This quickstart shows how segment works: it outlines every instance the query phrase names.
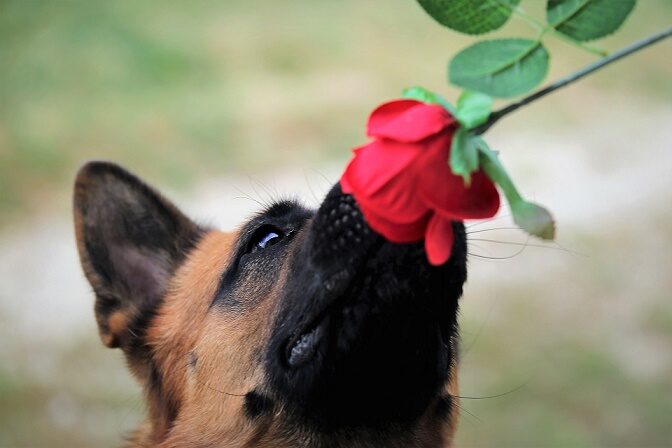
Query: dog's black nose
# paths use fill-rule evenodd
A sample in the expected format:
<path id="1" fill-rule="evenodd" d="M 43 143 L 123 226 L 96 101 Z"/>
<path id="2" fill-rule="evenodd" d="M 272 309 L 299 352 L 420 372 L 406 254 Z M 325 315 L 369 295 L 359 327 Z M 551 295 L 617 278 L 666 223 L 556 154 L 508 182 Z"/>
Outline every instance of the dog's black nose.
<path id="1" fill-rule="evenodd" d="M 330 265 L 338 264 L 342 266 L 344 260 L 354 263 L 360 261 L 373 246 L 382 243 L 382 238 L 370 229 L 363 216 L 353 196 L 343 193 L 340 184 L 337 183 L 328 194 L 318 210 L 313 221 L 311 235 L 306 244 L 310 245 L 312 262 L 318 267 L 329 269 Z"/>

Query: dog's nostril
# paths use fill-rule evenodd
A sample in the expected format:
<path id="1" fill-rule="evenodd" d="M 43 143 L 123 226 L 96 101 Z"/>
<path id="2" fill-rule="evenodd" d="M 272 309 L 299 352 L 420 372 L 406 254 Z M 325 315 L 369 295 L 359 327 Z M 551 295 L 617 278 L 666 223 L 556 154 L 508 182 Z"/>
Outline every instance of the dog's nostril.
<path id="1" fill-rule="evenodd" d="M 320 265 L 329 265 L 341 257 L 364 256 L 370 244 L 379 239 L 369 228 L 353 197 L 342 193 L 338 183 L 327 196 L 317 213 L 312 225 L 312 237 L 307 240 L 316 263 Z"/>

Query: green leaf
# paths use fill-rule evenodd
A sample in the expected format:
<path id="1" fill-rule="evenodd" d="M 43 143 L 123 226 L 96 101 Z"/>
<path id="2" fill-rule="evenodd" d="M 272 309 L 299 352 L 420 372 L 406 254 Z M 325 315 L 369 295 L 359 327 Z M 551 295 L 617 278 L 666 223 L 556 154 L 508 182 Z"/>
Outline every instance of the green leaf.
<path id="1" fill-rule="evenodd" d="M 511 97 L 523 94 L 537 86 L 544 78 L 548 70 L 549 60 L 549 54 L 540 42 L 526 39 L 498 39 L 479 42 L 463 50 L 452 59 L 449 65 L 449 81 L 455 85 L 487 94 L 496 97 Z"/>
<path id="2" fill-rule="evenodd" d="M 637 0 L 548 0 L 547 7 L 547 22 L 558 31 L 578 41 L 587 41 L 597 39 L 613 33 L 621 26 L 634 7 Z"/>
<path id="3" fill-rule="evenodd" d="M 520 228 L 532 235 L 545 239 L 553 240 L 555 234 L 555 228 L 554 221 L 551 214 L 544 208 L 537 204 L 524 200 L 513 183 L 511 179 L 499 160 L 497 154 L 489 148 L 482 138 L 477 137 L 477 141 L 480 157 L 480 163 L 483 169 L 490 179 L 498 185 L 504 193 L 511 209 L 514 221 Z"/>
<path id="4" fill-rule="evenodd" d="M 451 170 L 455 175 L 462 176 L 467 187 L 471 181 L 471 173 L 477 170 L 479 165 L 478 147 L 476 137 L 463 127 L 460 127 L 453 137 L 450 153 L 450 164 Z"/>
<path id="5" fill-rule="evenodd" d="M 456 118 L 462 125 L 468 129 L 472 129 L 486 122 L 492 112 L 493 98 L 483 93 L 465 90 L 460 96 L 457 102 Z"/>
<path id="6" fill-rule="evenodd" d="M 457 109 L 443 97 L 425 88 L 418 86 L 413 86 L 403 90 L 402 95 L 403 98 L 412 99 L 423 102 L 433 104 L 438 104 L 444 107 L 451 115 L 455 116 Z"/>
<path id="7" fill-rule="evenodd" d="M 444 26 L 459 32 L 474 35 L 481 34 L 496 30 L 505 24 L 512 14 L 512 8 L 518 5 L 520 0 L 418 0 L 418 2 L 426 12 L 440 24 Z"/>

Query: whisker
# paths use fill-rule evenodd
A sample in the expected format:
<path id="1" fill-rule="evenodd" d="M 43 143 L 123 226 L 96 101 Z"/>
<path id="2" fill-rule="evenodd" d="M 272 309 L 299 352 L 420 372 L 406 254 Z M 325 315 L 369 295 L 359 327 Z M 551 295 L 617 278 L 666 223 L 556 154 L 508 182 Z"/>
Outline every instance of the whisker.
<path id="1" fill-rule="evenodd" d="M 471 412 L 462 405 L 459 403 L 454 402 L 460 410 L 464 412 L 473 418 L 479 423 L 482 423 L 482 420 L 477 416 L 473 413 Z"/>
<path id="2" fill-rule="evenodd" d="M 479 226 L 499 220 L 506 218 L 508 218 L 512 215 L 508 214 L 506 215 L 502 215 L 488 219 L 476 222 L 465 226 L 467 229 Z"/>
<path id="3" fill-rule="evenodd" d="M 236 397 L 244 397 L 248 394 L 243 394 L 231 393 L 217 389 L 204 382 L 200 381 L 194 376 L 193 379 L 200 385 L 214 392 L 216 392 L 224 395 Z M 188 363 L 185 367 L 190 367 Z"/>
<path id="4" fill-rule="evenodd" d="M 255 178 L 250 179 L 255 183 L 262 189 L 271 203 L 275 200 L 274 199 L 278 194 L 277 188 L 271 183 L 267 182 L 263 182 L 262 180 Z"/>
<path id="5" fill-rule="evenodd" d="M 526 382 L 506 392 L 494 395 L 477 397 L 467 396 L 455 395 L 451 394 L 452 397 L 463 399 L 477 400 L 492 399 L 499 398 L 516 392 L 527 386 L 529 381 Z"/>
<path id="6" fill-rule="evenodd" d="M 561 251 L 569 253 L 575 253 L 570 250 L 560 246 L 550 246 L 541 244 L 514 242 L 502 241 L 489 239 L 475 238 L 469 238 L 468 241 L 476 241 L 487 242 L 506 245 L 524 246 L 531 247 L 542 248 Z"/>
<path id="7" fill-rule="evenodd" d="M 465 349 L 461 351 L 461 357 L 464 358 L 470 351 L 476 343 L 480 337 L 482 333 L 492 314 L 493 308 L 494 308 L 494 304 L 490 306 L 490 307 L 485 318 L 482 322 L 476 334 L 469 344 Z"/>
<path id="8" fill-rule="evenodd" d="M 316 193 L 309 179 L 307 172 L 304 169 L 304 179 L 311 195 L 314 201 L 316 206 L 319 206 L 320 202 L 321 202 Z"/>
<path id="9" fill-rule="evenodd" d="M 248 193 L 247 193 L 237 186 L 233 187 L 241 194 L 243 199 L 248 199 L 254 202 L 262 208 L 266 208 L 269 204 L 264 202 L 254 187 L 252 187 L 257 198 L 251 197 L 253 196 Z M 250 181 L 251 183 L 251 178 Z"/>
<path id="10" fill-rule="evenodd" d="M 244 397 L 247 395 L 245 394 L 239 394 L 231 393 L 219 390 L 208 385 L 200 382 L 196 380 L 198 383 L 212 391 L 229 396 L 238 397 Z"/>
<path id="11" fill-rule="evenodd" d="M 248 176 L 249 183 L 254 192 L 260 199 L 265 199 L 262 201 L 264 204 L 264 208 L 270 206 L 273 202 L 273 197 L 269 193 L 269 192 L 260 181 L 256 179 L 251 176 Z M 258 187 L 264 190 L 265 198 L 263 198 L 264 195 L 261 194 L 257 188 Z"/>
<path id="12" fill-rule="evenodd" d="M 249 200 L 255 203 L 259 206 L 263 208 L 266 206 L 261 202 L 261 201 L 250 196 L 246 194 L 239 190 L 240 193 L 244 195 L 242 196 L 237 196 L 232 199 L 244 199 Z"/>
<path id="13" fill-rule="evenodd" d="M 507 260 L 515 257 L 519 255 L 523 252 L 524 248 L 523 249 L 510 256 L 501 257 L 487 256 L 482 255 L 469 252 L 468 255 L 471 256 L 481 259 L 492 260 Z"/>
<path id="14" fill-rule="evenodd" d="M 484 229 L 471 231 L 467 231 L 466 233 L 467 235 L 472 234 L 486 232 L 490 231 L 505 230 L 520 230 L 520 228 L 516 227 L 496 227 L 494 228 Z"/>
<path id="15" fill-rule="evenodd" d="M 484 252 L 489 252 L 488 250 L 481 245 L 475 244 L 471 244 L 471 240 L 469 240 L 470 244 L 469 243 L 470 248 L 472 246 L 481 250 L 486 251 Z"/>
<path id="16" fill-rule="evenodd" d="M 563 246 L 556 241 L 548 241 L 547 244 L 542 244 L 528 243 L 530 236 L 528 235 L 525 243 L 514 241 L 504 241 L 485 238 L 472 238 L 468 236 L 471 234 L 480 233 L 489 231 L 502 230 L 520 230 L 519 228 L 513 227 L 501 227 L 499 228 L 485 229 L 467 232 L 467 239 L 469 242 L 474 241 L 486 242 L 506 245 L 525 246 L 549 249 L 561 251 L 575 256 L 586 257 L 590 257 L 587 254 L 570 249 Z"/>
<path id="17" fill-rule="evenodd" d="M 474 253 L 472 252 L 468 252 L 468 256 L 473 256 L 481 259 L 496 260 L 507 260 L 515 257 L 521 254 L 527 247 L 527 245 L 523 245 L 518 251 L 511 255 L 507 256 L 500 257 L 488 256 L 483 255 Z"/>
<path id="18" fill-rule="evenodd" d="M 135 396 L 130 397 L 123 401 L 125 407 L 131 403 L 131 407 L 127 409 L 122 418 L 117 424 L 117 429 L 121 429 L 125 428 L 130 419 L 132 414 L 136 412 L 141 408 L 143 404 L 143 400 Z"/>

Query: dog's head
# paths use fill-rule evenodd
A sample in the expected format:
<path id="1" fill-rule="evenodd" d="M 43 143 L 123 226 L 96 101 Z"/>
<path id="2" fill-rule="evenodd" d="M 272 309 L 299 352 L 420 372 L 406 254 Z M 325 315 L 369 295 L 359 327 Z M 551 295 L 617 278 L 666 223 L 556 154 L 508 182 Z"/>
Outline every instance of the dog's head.
<path id="1" fill-rule="evenodd" d="M 448 446 L 456 423 L 457 302 L 466 276 L 466 241 L 462 223 L 454 223 L 455 242 L 451 259 L 442 267 L 429 266 L 421 244 L 390 244 L 369 229 L 352 197 L 335 185 L 317 210 L 309 210 L 294 202 L 279 202 L 260 212 L 230 234 L 197 226 L 151 188 L 116 165 L 93 162 L 80 169 L 75 186 L 75 220 L 78 245 L 83 267 L 96 295 L 95 311 L 103 344 L 123 349 L 130 367 L 146 391 L 149 420 L 134 436 L 136 443 L 154 446 Z"/>

